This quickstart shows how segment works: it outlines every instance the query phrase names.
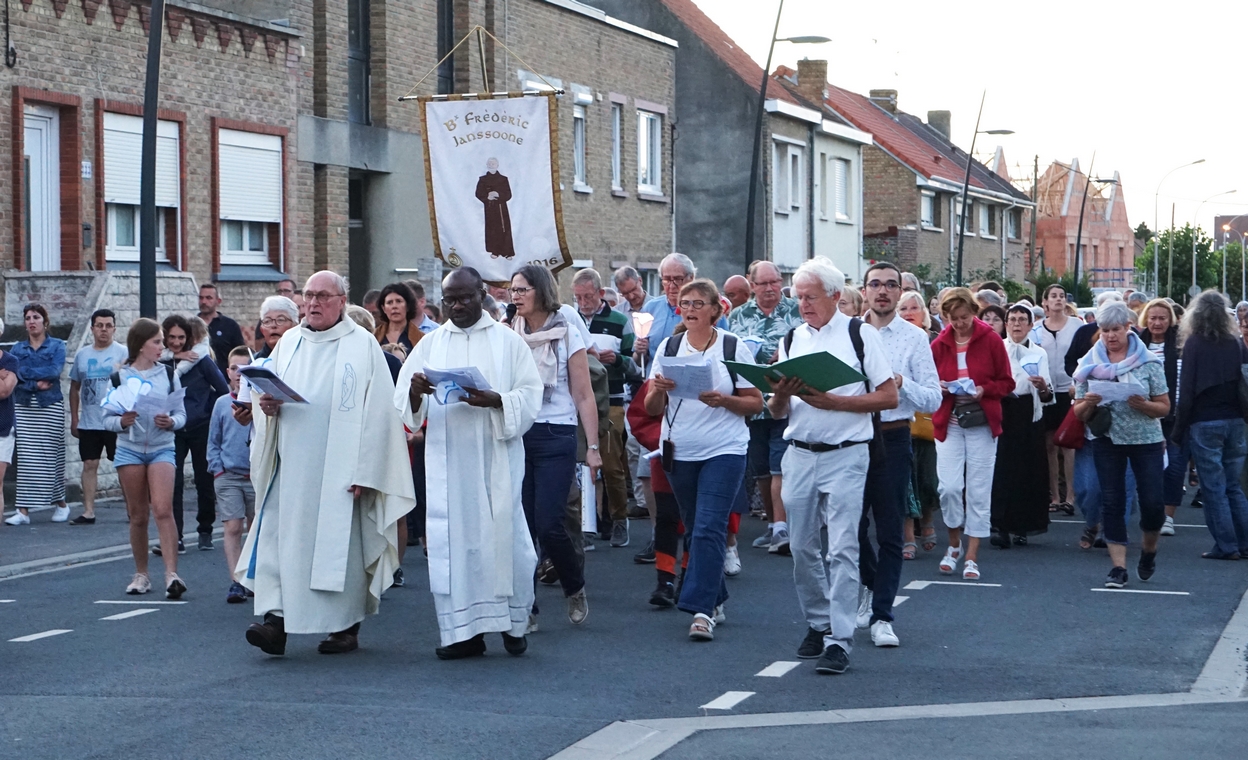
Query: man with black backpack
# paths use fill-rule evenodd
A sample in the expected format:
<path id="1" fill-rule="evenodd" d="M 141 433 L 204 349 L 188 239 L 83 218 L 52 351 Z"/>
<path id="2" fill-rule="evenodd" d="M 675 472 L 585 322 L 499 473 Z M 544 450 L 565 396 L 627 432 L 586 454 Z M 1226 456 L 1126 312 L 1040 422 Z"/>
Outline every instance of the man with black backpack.
<path id="1" fill-rule="evenodd" d="M 877 330 L 858 319 L 847 317 L 837 309 L 845 277 L 827 258 L 817 257 L 804 263 L 793 276 L 794 293 L 804 322 L 781 341 L 778 360 L 826 351 L 864 375 L 867 383 L 855 383 L 821 394 L 794 377 L 773 384 L 774 394 L 768 404 L 772 417 L 790 419 L 784 436 L 791 446 L 782 459 L 782 497 L 787 509 L 796 588 L 808 630 L 796 653 L 803 659 L 819 658 L 815 671 L 825 675 L 845 672 L 853 641 L 858 594 L 858 533 L 869 461 L 877 455 L 878 425 L 872 416 L 899 403 L 892 368 Z M 821 529 L 827 527 L 828 559 L 826 567 L 822 555 Z"/>

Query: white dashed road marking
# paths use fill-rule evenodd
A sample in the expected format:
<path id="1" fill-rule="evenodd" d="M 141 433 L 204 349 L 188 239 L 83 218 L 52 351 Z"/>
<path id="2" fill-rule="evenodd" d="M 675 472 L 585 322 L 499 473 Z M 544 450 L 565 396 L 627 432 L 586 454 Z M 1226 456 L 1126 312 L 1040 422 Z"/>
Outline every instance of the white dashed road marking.
<path id="1" fill-rule="evenodd" d="M 153 605 L 182 605 L 188 603 L 185 601 L 171 601 L 149 600 L 96 600 L 95 604 L 137 605 L 142 605 L 146 606 Z"/>
<path id="2" fill-rule="evenodd" d="M 905 596 L 895 596 L 893 604 L 894 607 L 901 605 L 901 604 L 906 601 L 911 597 Z"/>
<path id="3" fill-rule="evenodd" d="M 701 706 L 701 709 L 710 710 L 730 710 L 746 699 L 755 694 L 755 692 L 737 691 L 729 691 L 715 699 Z"/>
<path id="4" fill-rule="evenodd" d="M 778 678 L 783 676 L 795 668 L 800 667 L 800 662 L 792 661 L 778 661 L 771 664 L 756 674 L 756 677 L 767 677 Z"/>
<path id="5" fill-rule="evenodd" d="M 922 590 L 932 585 L 938 585 L 968 587 L 989 587 L 1000 588 L 1002 584 L 970 582 L 944 581 L 916 580 L 907 584 L 904 588 L 906 590 Z"/>
<path id="6" fill-rule="evenodd" d="M 8 641 L 12 643 L 24 643 L 72 632 L 72 629 L 54 629 L 51 630 L 12 639 Z"/>
<path id="7" fill-rule="evenodd" d="M 1126 593 L 1135 594 L 1173 595 L 1189 596 L 1191 592 L 1150 590 L 1109 588 L 1099 587 L 1095 587 L 1089 590 L 1096 592 Z"/>
<path id="8" fill-rule="evenodd" d="M 9 599 L 0 599 L 0 604 L 9 603 L 13 603 L 17 600 Z"/>
<path id="9" fill-rule="evenodd" d="M 144 608 L 121 613 L 101 618 L 100 620 L 107 621 L 114 621 L 127 619 L 159 611 L 154 608 Z"/>

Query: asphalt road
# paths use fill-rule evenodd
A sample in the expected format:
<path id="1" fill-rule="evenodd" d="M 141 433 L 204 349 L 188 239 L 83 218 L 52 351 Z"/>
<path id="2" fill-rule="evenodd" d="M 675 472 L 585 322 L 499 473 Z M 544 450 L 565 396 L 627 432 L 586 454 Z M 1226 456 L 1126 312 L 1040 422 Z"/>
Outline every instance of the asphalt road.
<path id="1" fill-rule="evenodd" d="M 318 655 L 315 636 L 291 636 L 284 658 L 270 658 L 245 643 L 242 632 L 254 619 L 249 605 L 225 605 L 228 580 L 222 551 L 187 553 L 179 569 L 190 589 L 182 605 L 157 604 L 162 596 L 126 597 L 123 592 L 133 570 L 128 558 L 0 580 L 0 620 L 0 758 L 294 757 L 546 758 L 617 721 L 957 703 L 1182 692 L 1191 687 L 1248 586 L 1248 563 L 1201 561 L 1210 541 L 1203 527 L 1184 528 L 1163 543 L 1154 580 L 1127 588 L 1178 594 L 1124 594 L 1099 591 L 1109 566 L 1105 552 L 1077 549 L 1078 524 L 1058 523 L 1027 547 L 981 552 L 982 582 L 906 589 L 897 612 L 900 649 L 876 650 L 861 631 L 846 675 L 822 678 L 807 660 L 777 678 L 754 675 L 775 662 L 796 662 L 794 650 L 805 632 L 792 587 L 791 560 L 744 548 L 744 573 L 729 581 L 728 619 L 708 645 L 687 640 L 688 615 L 652 609 L 646 602 L 654 581 L 653 567 L 632 563 L 649 525 L 634 521 L 632 547 L 612 550 L 603 541 L 587 558 L 588 622 L 576 628 L 567 621 L 557 589 L 540 587 L 541 625 L 523 658 L 504 654 L 499 636 L 488 637 L 489 656 L 455 663 L 436 660 L 437 631 L 422 558 L 409 551 L 407 587 L 387 592 L 380 615 L 364 621 L 359 651 L 343 656 Z M 813 753 L 927 759 L 956 747 L 962 756 L 1211 756 L 1241 746 L 1246 706 L 1238 703 L 1080 713 L 704 731 L 675 744 L 664 757 L 810 757 Z M 936 573 L 943 544 L 905 565 L 902 583 L 952 580 Z M 701 707 L 733 691 L 752 693 L 726 711 Z M 8 556 L 22 529 L 0 528 L 0 558 Z M 743 522 L 743 545 L 762 531 L 762 522 Z M 1200 525 L 1201 512 L 1183 507 L 1178 523 Z M 10 640 L 56 630 L 69 631 L 30 641 Z M 161 577 L 161 561 L 153 557 L 152 579 Z M 117 620 L 101 619 L 140 610 L 154 610 Z M 83 529 L 46 525 L 43 533 Z"/>

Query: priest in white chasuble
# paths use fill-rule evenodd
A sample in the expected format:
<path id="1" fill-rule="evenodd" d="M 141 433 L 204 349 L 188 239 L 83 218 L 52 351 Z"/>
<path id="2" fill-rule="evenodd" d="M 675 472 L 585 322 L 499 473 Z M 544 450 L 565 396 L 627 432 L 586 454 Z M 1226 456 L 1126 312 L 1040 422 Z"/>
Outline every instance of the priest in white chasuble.
<path id="1" fill-rule="evenodd" d="M 443 281 L 443 303 L 448 322 L 416 344 L 397 381 L 394 401 L 412 430 L 426 420 L 426 469 L 428 568 L 442 642 L 435 654 L 445 660 L 484 655 L 486 633 L 502 633 L 505 651 L 518 656 L 527 648 L 526 631 L 534 598 L 534 574 L 537 558 L 520 499 L 526 464 L 522 437 L 532 425 L 542 404 L 543 384 L 527 344 L 518 335 L 482 311 L 485 285 L 476 271 L 466 267 L 455 270 Z M 432 394 L 445 397 L 445 389 L 436 389 L 425 374 L 428 369 L 446 370 L 475 367 L 489 384 L 489 389 L 467 389 L 467 399 L 442 404 Z"/>
<path id="2" fill-rule="evenodd" d="M 310 276 L 305 285 L 306 320 L 283 335 L 266 366 L 308 403 L 284 402 L 269 394 L 259 395 L 251 453 L 251 475 L 257 496 L 257 511 L 234 576 L 255 594 L 255 613 L 265 619 L 246 630 L 247 641 L 272 656 L 284 654 L 287 634 L 330 634 L 319 644 L 319 652 L 332 655 L 357 649 L 360 621 L 378 611 L 381 595 L 391 583 L 397 563 L 397 523 L 416 505 L 403 425 L 392 404 L 394 388 L 384 356 L 375 338 L 344 315 L 347 298 L 346 281 L 334 272 L 322 271 Z"/>

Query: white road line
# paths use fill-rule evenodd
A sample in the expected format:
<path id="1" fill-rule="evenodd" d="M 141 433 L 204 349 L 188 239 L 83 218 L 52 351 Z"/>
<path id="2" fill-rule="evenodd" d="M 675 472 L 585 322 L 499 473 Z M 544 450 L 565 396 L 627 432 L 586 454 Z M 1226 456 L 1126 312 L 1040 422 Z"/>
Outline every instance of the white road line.
<path id="1" fill-rule="evenodd" d="M 791 661 L 778 661 L 769 665 L 754 676 L 758 677 L 767 677 L 778 678 L 783 676 L 794 669 L 800 666 L 801 662 Z"/>
<path id="2" fill-rule="evenodd" d="M 7 603 L 13 603 L 17 600 L 9 599 L 0 599 L 0 604 Z"/>
<path id="3" fill-rule="evenodd" d="M 708 710 L 730 710 L 746 699 L 755 694 L 755 692 L 739 691 L 729 691 L 715 699 L 701 706 L 701 709 Z"/>
<path id="4" fill-rule="evenodd" d="M 969 587 L 991 587 L 1000 588 L 1002 584 L 970 582 L 944 581 L 920 580 L 915 580 L 907 584 L 903 590 L 922 590 L 932 585 L 939 585 Z"/>
<path id="5" fill-rule="evenodd" d="M 95 604 L 133 605 L 183 605 L 188 603 L 185 601 L 140 600 L 139 600 L 96 600 Z"/>
<path id="6" fill-rule="evenodd" d="M 1180 596 L 1189 596 L 1190 592 L 1167 591 L 1153 590 L 1127 589 L 1120 589 L 1099 587 L 1095 587 L 1089 590 L 1096 592 L 1128 593 L 1133 594 L 1173 595 Z"/>
<path id="7" fill-rule="evenodd" d="M 51 630 L 16 638 L 10 639 L 9 642 L 14 643 L 24 643 L 72 632 L 72 629 L 55 629 Z"/>
<path id="8" fill-rule="evenodd" d="M 1084 520 L 1052 520 L 1051 518 L 1050 523 L 1077 524 L 1082 525 L 1086 524 Z M 1172 527 L 1183 528 L 1200 528 L 1204 529 L 1208 526 L 1201 524 L 1176 524 Z"/>
<path id="9" fill-rule="evenodd" d="M 1248 662 L 1245 658 L 1245 651 L 1248 647 L 1248 592 L 1246 592 L 1231 619 L 1226 626 L 1200 674 L 1191 689 L 1193 694 L 1211 694 L 1230 697 L 1242 696 L 1248 680 Z"/>
<path id="10" fill-rule="evenodd" d="M 908 596 L 895 596 L 893 606 L 895 607 L 900 605 L 906 601 L 911 597 Z"/>
<path id="11" fill-rule="evenodd" d="M 114 621 L 127 619 L 151 613 L 155 613 L 159 609 L 151 608 L 143 608 L 108 616 L 99 619 L 105 621 Z"/>

